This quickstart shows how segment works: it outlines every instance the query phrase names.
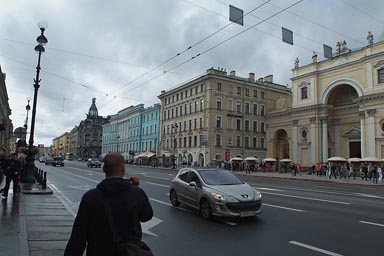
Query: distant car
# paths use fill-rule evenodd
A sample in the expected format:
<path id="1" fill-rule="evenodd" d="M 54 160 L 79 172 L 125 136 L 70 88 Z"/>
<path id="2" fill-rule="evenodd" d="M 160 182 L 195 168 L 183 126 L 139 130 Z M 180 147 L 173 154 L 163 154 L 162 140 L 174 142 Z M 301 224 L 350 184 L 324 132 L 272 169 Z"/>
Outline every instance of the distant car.
<path id="1" fill-rule="evenodd" d="M 88 158 L 87 166 L 93 168 L 91 167 L 96 167 L 101 168 L 101 162 L 96 158 L 90 158 L 89 160 Z"/>
<path id="2" fill-rule="evenodd" d="M 46 157 L 42 156 L 40 156 L 38 160 L 39 160 L 40 163 L 42 163 L 46 161 Z"/>
<path id="3" fill-rule="evenodd" d="M 45 165 L 60 166 L 64 166 L 64 161 L 63 157 L 61 157 L 57 156 L 59 157 L 48 158 L 46 159 L 45 164 Z"/>
<path id="4" fill-rule="evenodd" d="M 210 219 L 213 215 L 227 217 L 245 217 L 256 216 L 262 212 L 262 196 L 260 192 L 227 170 L 221 169 L 208 169 L 182 168 L 171 182 L 170 189 L 170 200 L 173 206 L 179 206 L 181 203 L 199 210 L 204 219 Z"/>

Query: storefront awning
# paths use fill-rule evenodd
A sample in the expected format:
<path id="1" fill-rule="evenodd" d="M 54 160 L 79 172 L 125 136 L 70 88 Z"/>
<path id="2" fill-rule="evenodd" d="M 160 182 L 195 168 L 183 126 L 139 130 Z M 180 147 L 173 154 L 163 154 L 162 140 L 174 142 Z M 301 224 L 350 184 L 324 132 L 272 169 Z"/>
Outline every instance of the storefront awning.
<path id="1" fill-rule="evenodd" d="M 149 153 L 145 155 L 145 157 L 150 158 L 156 155 L 155 153 Z"/>

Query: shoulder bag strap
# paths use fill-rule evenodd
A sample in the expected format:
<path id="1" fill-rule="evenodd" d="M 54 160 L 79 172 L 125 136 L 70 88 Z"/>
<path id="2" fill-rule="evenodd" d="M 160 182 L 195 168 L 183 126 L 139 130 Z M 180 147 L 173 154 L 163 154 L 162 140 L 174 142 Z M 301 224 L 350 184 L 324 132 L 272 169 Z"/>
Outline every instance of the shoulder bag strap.
<path id="1" fill-rule="evenodd" d="M 108 223 L 112 232 L 113 237 L 113 241 L 116 243 L 120 243 L 120 237 L 116 228 L 113 217 L 112 212 L 112 210 L 103 193 L 98 189 L 97 190 L 101 196 L 104 207 L 104 211 L 105 211 L 107 217 Z"/>

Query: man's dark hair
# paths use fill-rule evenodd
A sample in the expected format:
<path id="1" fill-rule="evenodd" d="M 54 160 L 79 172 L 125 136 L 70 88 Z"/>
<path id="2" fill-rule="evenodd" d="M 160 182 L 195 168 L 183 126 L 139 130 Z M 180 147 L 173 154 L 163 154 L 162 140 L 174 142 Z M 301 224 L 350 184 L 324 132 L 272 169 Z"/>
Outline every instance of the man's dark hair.
<path id="1" fill-rule="evenodd" d="M 103 169 L 106 174 L 110 174 L 114 173 L 119 172 L 121 167 L 124 166 L 124 160 L 123 156 L 120 153 L 114 152 L 109 154 L 104 158 L 104 164 Z"/>

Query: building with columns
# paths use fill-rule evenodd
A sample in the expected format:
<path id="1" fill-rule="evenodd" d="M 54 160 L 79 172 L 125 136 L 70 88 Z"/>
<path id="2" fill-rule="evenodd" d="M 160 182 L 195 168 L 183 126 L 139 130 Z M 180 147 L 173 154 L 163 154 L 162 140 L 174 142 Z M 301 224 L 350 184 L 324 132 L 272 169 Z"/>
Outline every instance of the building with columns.
<path id="1" fill-rule="evenodd" d="M 15 149 L 11 149 L 11 146 L 14 146 L 15 142 L 12 141 L 13 130 L 13 126 L 12 122 L 10 118 L 11 112 L 5 80 L 6 80 L 6 74 L 2 72 L 1 65 L 0 68 L 0 154 L 4 153 L 8 154 Z"/>
<path id="2" fill-rule="evenodd" d="M 355 50 L 347 49 L 345 41 L 337 42 L 336 51 L 331 58 L 318 62 L 316 52 L 312 57 L 312 63 L 299 67 L 299 60 L 295 60 L 295 66 L 292 70 L 292 96 L 287 98 L 290 103 L 287 109 L 281 106 L 267 115 L 268 123 L 268 155 L 277 159 L 288 158 L 305 166 L 309 166 L 318 162 L 325 162 L 328 158 L 336 156 L 347 158 L 358 157 L 358 158 L 369 157 L 384 158 L 384 42 L 373 43 L 373 36 L 369 33 L 367 38 L 368 42 L 366 46 Z"/>

